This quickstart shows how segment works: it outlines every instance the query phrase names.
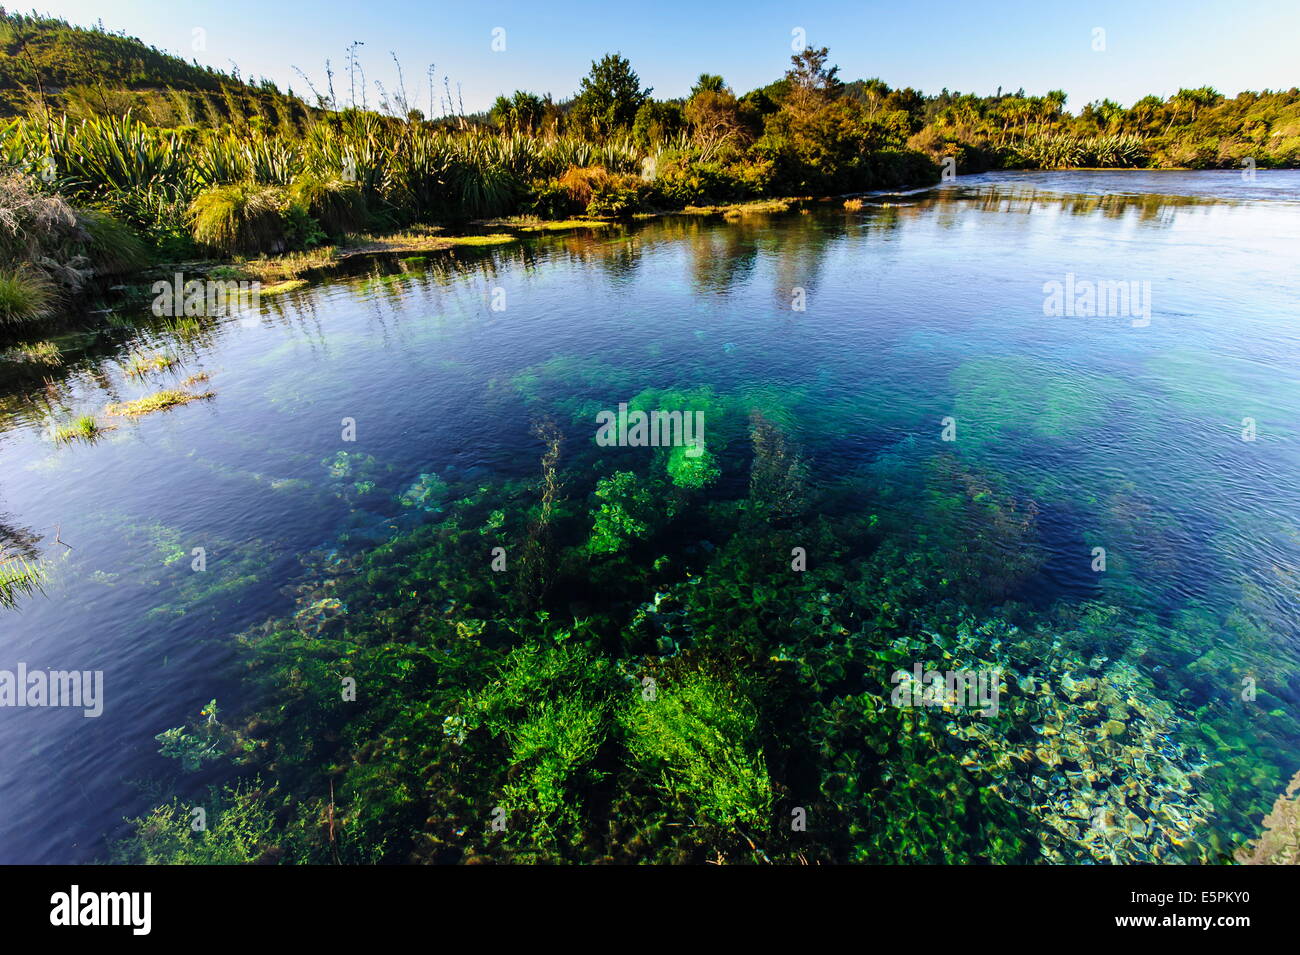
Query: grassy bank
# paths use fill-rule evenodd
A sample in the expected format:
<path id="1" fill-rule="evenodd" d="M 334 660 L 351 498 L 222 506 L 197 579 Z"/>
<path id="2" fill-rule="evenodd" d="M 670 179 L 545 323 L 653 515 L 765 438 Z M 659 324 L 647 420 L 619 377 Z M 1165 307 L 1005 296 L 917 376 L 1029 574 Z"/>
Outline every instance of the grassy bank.
<path id="1" fill-rule="evenodd" d="M 0 60 L 0 148 L 0 330 L 42 320 L 115 277 L 175 263 L 224 262 L 267 280 L 287 279 L 369 252 L 422 253 L 676 211 L 731 216 L 788 208 L 788 197 L 835 197 L 924 186 L 938 181 L 942 164 L 962 173 L 1000 168 L 1293 166 L 1300 162 L 1300 90 L 1241 94 L 1231 101 L 1208 87 L 1144 99 L 1127 109 L 1103 100 L 1069 114 L 1063 93 L 929 96 L 874 80 L 843 81 L 826 48 L 804 48 L 777 81 L 740 95 L 718 75 L 702 73 L 686 98 L 656 100 L 626 59 L 613 53 L 592 64 L 573 98 L 558 103 L 522 90 L 500 98 L 487 114 L 426 116 L 398 95 L 374 108 L 318 94 L 311 106 L 292 94 L 184 63 L 124 36 L 35 16 L 0 14 L 7 45 Z M 506 223 L 500 230 L 470 226 L 482 222 Z"/>

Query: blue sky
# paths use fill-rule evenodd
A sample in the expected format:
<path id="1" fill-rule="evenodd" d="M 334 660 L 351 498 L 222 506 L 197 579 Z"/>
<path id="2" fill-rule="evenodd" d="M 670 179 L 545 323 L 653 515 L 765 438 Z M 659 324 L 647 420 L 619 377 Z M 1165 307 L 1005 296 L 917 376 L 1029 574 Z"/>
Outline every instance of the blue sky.
<path id="1" fill-rule="evenodd" d="M 334 64 L 336 93 L 347 98 L 346 48 L 357 39 L 374 106 L 376 79 L 393 91 L 397 78 L 390 51 L 401 59 L 409 95 L 428 111 L 427 64 L 460 85 L 466 112 L 486 107 L 497 94 L 523 88 L 564 98 L 572 93 L 593 59 L 613 50 L 623 53 L 657 97 L 683 95 L 700 72 L 720 73 L 739 93 L 778 78 L 789 62 L 792 30 L 802 27 L 811 45 L 828 46 L 845 79 L 878 76 L 891 85 L 991 93 L 999 86 L 1040 94 L 1055 87 L 1066 90 L 1070 109 L 1106 96 L 1127 105 L 1141 96 L 1208 84 L 1224 92 L 1300 85 L 1300 1 L 1250 0 L 1213 3 L 1161 0 L 1065 4 L 1057 0 L 993 3 L 795 3 L 764 0 L 693 0 L 445 3 L 410 0 L 224 0 L 52 0 L 36 9 L 82 24 L 102 23 L 173 53 L 229 70 L 233 59 L 244 76 L 266 76 L 305 95 L 306 87 L 292 67 L 300 67 L 323 91 L 325 58 Z M 492 30 L 505 28 L 505 51 L 492 51 Z M 1095 28 L 1104 29 L 1105 51 L 1093 51 Z M 195 29 L 204 30 L 205 49 L 194 50 Z"/>

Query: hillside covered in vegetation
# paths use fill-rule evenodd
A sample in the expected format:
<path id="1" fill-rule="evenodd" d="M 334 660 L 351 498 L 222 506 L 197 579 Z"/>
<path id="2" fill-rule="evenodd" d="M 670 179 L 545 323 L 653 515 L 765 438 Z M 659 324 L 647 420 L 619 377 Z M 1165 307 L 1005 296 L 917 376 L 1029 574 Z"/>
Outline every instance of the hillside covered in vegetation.
<path id="1" fill-rule="evenodd" d="M 160 126 L 243 124 L 252 120 L 289 132 L 302 127 L 310 111 L 292 92 L 282 94 L 269 79 L 254 84 L 197 63 L 182 60 L 121 33 L 110 33 L 102 27 L 83 29 L 54 18 L 6 12 L 0 7 L 0 116 L 68 115 L 76 119 L 134 114 Z"/>

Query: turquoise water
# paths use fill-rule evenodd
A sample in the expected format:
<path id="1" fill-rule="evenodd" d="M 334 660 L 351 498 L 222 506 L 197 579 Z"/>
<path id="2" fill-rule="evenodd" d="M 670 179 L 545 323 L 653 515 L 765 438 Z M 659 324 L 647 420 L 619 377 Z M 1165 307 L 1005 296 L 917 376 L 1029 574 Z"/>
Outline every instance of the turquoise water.
<path id="1" fill-rule="evenodd" d="M 1300 172 L 1261 172 L 1253 184 L 1232 173 L 1051 173 L 966 177 L 927 194 L 727 221 L 681 217 L 553 237 L 420 263 L 386 262 L 270 300 L 255 328 L 224 320 L 189 327 L 124 312 L 60 343 L 75 359 L 33 377 L 0 365 L 0 523 L 10 537 L 26 534 L 53 569 L 46 592 L 1 615 L 0 667 L 104 670 L 106 710 L 98 720 L 56 709 L 0 709 L 0 862 L 88 861 L 103 850 L 102 838 L 157 801 L 149 783 L 172 770 L 153 738 L 219 697 L 226 709 L 252 704 L 232 635 L 294 611 L 331 553 L 363 551 L 438 517 L 399 498 L 425 475 L 435 475 L 456 497 L 536 475 L 540 448 L 529 426 L 548 415 L 564 430 L 567 499 L 590 511 L 597 477 L 644 461 L 637 449 L 598 449 L 594 415 L 653 389 L 707 391 L 706 440 L 722 471 L 702 501 L 740 500 L 752 485 L 751 414 L 758 410 L 802 456 L 807 511 L 841 530 L 870 516 L 889 545 L 943 554 L 952 579 L 920 581 L 920 590 L 1029 630 L 1032 620 L 1073 621 L 1070 663 L 1021 668 L 1008 696 L 1045 679 L 1062 688 L 1060 713 L 1032 724 L 1038 751 L 1076 724 L 1067 705 L 1091 699 L 1130 730 L 1096 762 L 1048 753 L 1044 772 L 1002 782 L 1019 824 L 1057 832 L 1041 855 L 1064 862 L 1106 857 L 1071 819 L 1125 811 L 1110 796 L 1071 815 L 1076 774 L 1114 776 L 1135 760 L 1162 762 L 1114 857 L 1123 861 L 1221 857 L 1244 839 L 1300 762 L 1295 715 L 1300 658 L 1300 311 Z M 203 371 L 215 398 L 120 425 L 94 444 L 53 445 L 48 423 L 141 395 Z M 1136 282 L 1150 314 L 1044 315 L 1048 282 Z M 670 525 L 659 548 L 686 563 L 725 544 L 711 522 Z M 175 351 L 181 364 L 140 384 L 122 372 L 131 352 Z M 981 760 L 1004 744 L 978 721 L 949 731 Z M 600 612 L 604 595 L 569 590 L 552 596 L 552 614 Z M 1006 634 L 976 647 L 956 636 L 972 659 L 1016 665 Z M 846 578 L 860 574 L 866 554 L 809 545 L 811 562 L 843 562 Z M 215 768 L 186 781 L 192 792 L 221 775 Z M 342 419 L 356 419 L 356 443 L 341 441 Z M 923 641 L 906 661 L 938 662 Z M 206 549 L 207 570 L 190 569 L 194 547 Z"/>

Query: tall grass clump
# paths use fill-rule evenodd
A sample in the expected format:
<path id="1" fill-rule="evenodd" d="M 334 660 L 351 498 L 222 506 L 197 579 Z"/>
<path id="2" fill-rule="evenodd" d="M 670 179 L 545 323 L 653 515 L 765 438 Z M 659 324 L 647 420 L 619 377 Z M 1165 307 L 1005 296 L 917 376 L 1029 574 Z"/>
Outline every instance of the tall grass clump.
<path id="1" fill-rule="evenodd" d="M 0 359 L 12 362 L 50 367 L 56 367 L 63 364 L 63 358 L 60 349 L 53 341 L 41 341 L 28 344 L 17 345 L 0 352 Z"/>
<path id="2" fill-rule="evenodd" d="M 34 269 L 19 267 L 1 267 L 0 272 L 0 325 L 16 325 L 40 320 L 53 314 L 56 300 L 55 291 L 49 279 Z"/>
<path id="3" fill-rule="evenodd" d="M 190 205 L 193 235 L 197 242 L 226 254 L 241 253 L 253 254 L 282 251 L 286 244 L 285 213 L 287 203 L 283 191 L 277 188 L 247 182 L 209 188 L 200 193 Z"/>
<path id="4" fill-rule="evenodd" d="M 97 275 L 120 275 L 141 267 L 148 263 L 149 257 L 145 244 L 134 230 L 111 215 L 95 210 L 79 210 L 77 214 L 79 224 L 85 236 L 84 252 Z"/>
<path id="5" fill-rule="evenodd" d="M 70 423 L 55 427 L 53 431 L 53 438 L 56 444 L 66 444 L 78 440 L 90 442 L 101 436 L 105 430 L 110 430 L 101 425 L 94 416 L 89 414 L 80 416 Z"/>
<path id="6" fill-rule="evenodd" d="M 39 562 L 21 554 L 9 553 L 0 550 L 0 609 L 14 609 L 21 598 L 41 591 L 47 577 L 46 572 Z"/>
<path id="7" fill-rule="evenodd" d="M 336 236 L 363 231 L 369 222 L 369 212 L 362 192 L 356 185 L 338 178 L 323 178 L 307 172 L 293 182 L 289 194 L 320 226 L 327 235 Z"/>
<path id="8" fill-rule="evenodd" d="M 78 294 L 94 276 L 118 274 L 143 265 L 148 257 L 142 242 L 131 229 L 105 212 L 74 209 L 63 196 L 47 193 L 38 181 L 18 172 L 0 176 L 0 272 L 4 277 L 2 322 L 24 321 L 49 315 L 61 296 Z"/>
<path id="9" fill-rule="evenodd" d="M 163 353 L 158 353 L 151 355 L 135 353 L 130 358 L 124 370 L 125 375 L 130 378 L 143 378 L 152 373 L 169 370 L 179 364 L 179 359 L 174 355 Z"/>

